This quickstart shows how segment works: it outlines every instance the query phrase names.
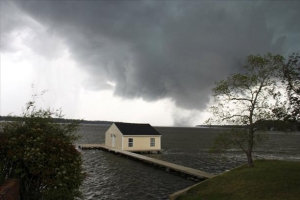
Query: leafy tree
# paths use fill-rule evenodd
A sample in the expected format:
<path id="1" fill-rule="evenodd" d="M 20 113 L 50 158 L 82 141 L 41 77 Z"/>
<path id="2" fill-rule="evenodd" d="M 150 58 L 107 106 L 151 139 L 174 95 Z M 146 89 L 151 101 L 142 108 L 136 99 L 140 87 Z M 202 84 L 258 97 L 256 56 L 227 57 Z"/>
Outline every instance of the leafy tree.
<path id="1" fill-rule="evenodd" d="M 27 105 L 26 109 L 23 114 L 23 117 L 16 121 L 3 123 L 1 128 L 0 137 L 0 159 L 3 165 L 0 174 L 5 178 L 16 178 L 20 180 L 20 189 L 21 199 L 27 200 L 44 199 L 73 199 L 80 196 L 79 188 L 83 181 L 84 177 L 82 170 L 82 159 L 80 154 L 75 148 L 72 142 L 78 138 L 73 134 L 77 127 L 77 123 L 63 124 L 58 124 L 53 121 L 53 116 L 62 117 L 59 111 L 54 112 L 49 109 L 45 110 L 41 109 L 36 109 L 35 105 L 35 101 L 30 101 Z"/>
<path id="2" fill-rule="evenodd" d="M 277 116 L 280 119 L 291 122 L 299 122 L 300 118 L 300 58 L 299 54 L 297 54 L 293 53 L 293 54 L 289 56 L 289 58 L 288 62 L 284 65 L 282 67 L 283 74 L 282 81 L 286 88 L 288 99 L 287 101 L 281 102 L 275 110 L 274 108 L 274 112 Z"/>
<path id="3" fill-rule="evenodd" d="M 210 110 L 214 117 L 210 119 L 206 122 L 211 123 L 228 124 L 241 125 L 245 128 L 238 128 L 227 131 L 221 134 L 216 138 L 213 149 L 218 150 L 226 148 L 239 148 L 246 154 L 248 165 L 252 167 L 253 165 L 252 153 L 254 145 L 260 142 L 264 139 L 258 131 L 264 120 L 274 119 L 273 111 L 275 102 L 272 98 L 274 96 L 280 97 L 277 88 L 277 81 L 276 79 L 279 75 L 279 69 L 283 66 L 284 60 L 283 56 L 268 54 L 263 56 L 257 55 L 251 55 L 247 57 L 247 63 L 244 67 L 243 73 L 238 73 L 230 75 L 227 79 L 217 82 L 213 89 L 213 93 L 215 104 L 210 109 Z"/>

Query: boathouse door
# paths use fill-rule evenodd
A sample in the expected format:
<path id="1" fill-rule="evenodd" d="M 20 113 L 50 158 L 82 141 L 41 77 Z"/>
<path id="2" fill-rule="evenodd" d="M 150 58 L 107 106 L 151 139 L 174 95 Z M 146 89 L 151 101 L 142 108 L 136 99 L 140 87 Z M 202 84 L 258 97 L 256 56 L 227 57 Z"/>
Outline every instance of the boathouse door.
<path id="1" fill-rule="evenodd" d="M 115 137 L 117 136 L 113 135 L 112 136 L 112 147 L 115 147 Z"/>

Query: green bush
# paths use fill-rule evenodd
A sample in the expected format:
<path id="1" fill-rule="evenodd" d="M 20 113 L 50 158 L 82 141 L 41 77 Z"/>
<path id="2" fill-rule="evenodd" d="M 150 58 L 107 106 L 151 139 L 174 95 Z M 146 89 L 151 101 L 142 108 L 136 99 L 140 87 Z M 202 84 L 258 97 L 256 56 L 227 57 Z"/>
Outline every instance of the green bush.
<path id="1" fill-rule="evenodd" d="M 55 199 L 58 194 L 65 194 L 66 199 L 73 199 L 80 196 L 79 188 L 83 181 L 84 177 L 82 170 L 82 161 L 81 154 L 75 148 L 73 143 L 77 138 L 74 134 L 77 128 L 78 124 L 74 122 L 69 124 L 59 124 L 54 122 L 53 117 L 61 117 L 61 115 L 49 110 L 36 109 L 33 102 L 29 102 L 22 118 L 17 121 L 2 123 L 2 132 L 0 135 L 0 158 L 3 162 L 3 169 L 1 172 L 0 178 L 16 178 L 20 180 L 20 189 L 21 199 Z"/>

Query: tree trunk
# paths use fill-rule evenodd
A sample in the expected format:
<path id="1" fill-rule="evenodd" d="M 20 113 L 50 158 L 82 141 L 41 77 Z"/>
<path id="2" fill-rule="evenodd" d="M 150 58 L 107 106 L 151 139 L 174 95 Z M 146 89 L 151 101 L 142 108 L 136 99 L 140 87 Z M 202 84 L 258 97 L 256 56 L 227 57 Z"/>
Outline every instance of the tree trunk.
<path id="1" fill-rule="evenodd" d="M 255 143 L 253 141 L 254 137 L 254 133 L 253 124 L 252 117 L 252 113 L 251 111 L 250 118 L 250 126 L 248 138 L 248 149 L 246 153 L 247 155 L 247 162 L 249 166 L 250 167 L 254 167 L 254 165 L 252 157 L 253 144 Z"/>
<path id="2" fill-rule="evenodd" d="M 252 152 L 251 151 L 246 153 L 247 157 L 247 162 L 249 166 L 250 167 L 254 167 L 254 165 L 252 157 Z"/>

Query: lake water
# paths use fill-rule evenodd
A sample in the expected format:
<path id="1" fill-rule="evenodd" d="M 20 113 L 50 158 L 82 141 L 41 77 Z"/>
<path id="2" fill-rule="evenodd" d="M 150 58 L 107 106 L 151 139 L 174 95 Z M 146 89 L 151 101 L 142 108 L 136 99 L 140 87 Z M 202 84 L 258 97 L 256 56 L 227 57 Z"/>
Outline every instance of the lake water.
<path id="1" fill-rule="evenodd" d="M 149 200 L 168 199 L 168 195 L 197 183 L 193 181 L 137 161 L 105 151 L 99 150 L 82 150 L 83 161 L 83 168 L 88 175 L 81 188 L 85 199 L 118 200 Z M 156 158 L 211 173 L 218 174 L 222 173 L 246 162 L 245 155 L 237 150 L 230 150 L 223 154 L 210 154 L 209 150 L 214 138 L 223 130 L 219 129 L 191 128 L 155 127 L 162 135 L 162 154 L 148 155 Z M 280 132 L 268 132 L 269 140 L 262 146 L 255 149 L 253 155 L 254 158 L 295 160 L 300 160 L 300 133 L 296 132 L 288 134 Z M 78 134 L 82 137 L 77 143 L 104 143 L 105 131 L 110 127 L 105 125 L 81 125 Z"/>

